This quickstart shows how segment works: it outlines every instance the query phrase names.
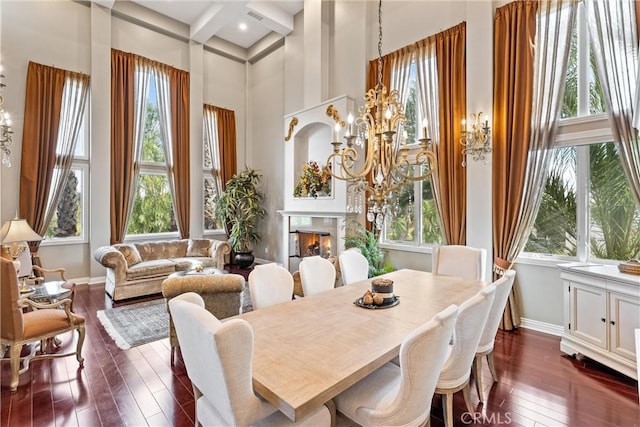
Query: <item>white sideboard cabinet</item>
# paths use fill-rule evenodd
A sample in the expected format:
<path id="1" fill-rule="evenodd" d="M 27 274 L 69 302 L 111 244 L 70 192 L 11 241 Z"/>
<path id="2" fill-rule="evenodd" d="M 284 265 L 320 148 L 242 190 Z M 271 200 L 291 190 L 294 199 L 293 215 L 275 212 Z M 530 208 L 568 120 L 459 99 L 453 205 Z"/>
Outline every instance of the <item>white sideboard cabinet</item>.
<path id="1" fill-rule="evenodd" d="M 564 329 L 561 341 L 561 351 L 567 354 L 574 355 L 579 353 L 637 380 L 638 379 L 636 355 L 635 329 L 640 328 L 640 276 L 620 273 L 616 265 L 599 265 L 580 263 L 559 264 L 564 291 Z"/>

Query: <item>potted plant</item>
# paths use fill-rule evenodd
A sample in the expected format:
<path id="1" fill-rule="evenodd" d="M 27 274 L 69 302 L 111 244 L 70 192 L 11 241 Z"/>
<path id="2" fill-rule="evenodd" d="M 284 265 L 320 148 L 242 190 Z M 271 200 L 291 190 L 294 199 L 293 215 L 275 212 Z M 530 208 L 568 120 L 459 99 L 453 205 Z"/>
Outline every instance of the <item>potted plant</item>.
<path id="1" fill-rule="evenodd" d="M 267 216 L 267 212 L 263 205 L 265 195 L 258 188 L 262 180 L 262 174 L 254 169 L 245 166 L 244 170 L 235 174 L 226 184 L 225 190 L 221 194 L 216 205 L 216 215 L 225 226 L 228 234 L 228 240 L 235 254 L 235 262 L 241 268 L 249 267 L 254 261 L 252 244 L 258 242 L 260 238 L 257 228 L 259 220 Z"/>
<path id="2" fill-rule="evenodd" d="M 358 248 L 362 254 L 367 260 L 369 264 L 369 277 L 373 277 L 396 270 L 390 262 L 385 264 L 384 260 L 385 254 L 383 250 L 379 248 L 377 236 L 372 232 L 368 230 L 360 223 L 356 221 L 352 221 L 346 226 L 345 241 L 345 249 L 354 248 Z"/>

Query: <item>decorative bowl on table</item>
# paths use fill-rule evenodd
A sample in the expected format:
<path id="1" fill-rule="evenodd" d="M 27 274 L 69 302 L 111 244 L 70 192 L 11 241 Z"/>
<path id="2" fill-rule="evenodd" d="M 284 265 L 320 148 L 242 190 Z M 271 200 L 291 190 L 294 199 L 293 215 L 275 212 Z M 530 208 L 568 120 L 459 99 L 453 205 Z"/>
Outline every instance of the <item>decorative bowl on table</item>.
<path id="1" fill-rule="evenodd" d="M 389 279 L 377 278 L 379 279 L 372 279 L 371 290 L 367 290 L 363 296 L 354 301 L 354 304 L 360 307 L 372 309 L 393 307 L 399 303 L 399 299 L 393 292 L 393 281 Z"/>

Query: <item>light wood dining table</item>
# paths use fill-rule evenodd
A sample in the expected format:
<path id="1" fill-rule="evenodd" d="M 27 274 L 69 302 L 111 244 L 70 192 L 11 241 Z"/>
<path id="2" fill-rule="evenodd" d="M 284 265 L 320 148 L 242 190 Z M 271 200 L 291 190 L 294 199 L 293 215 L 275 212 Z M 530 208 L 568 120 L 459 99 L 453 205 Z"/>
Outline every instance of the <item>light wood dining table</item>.
<path id="1" fill-rule="evenodd" d="M 414 270 L 404 269 L 380 276 L 394 280 L 394 292 L 401 302 L 397 306 L 383 309 L 368 309 L 356 306 L 353 302 L 371 288 L 371 279 L 243 314 L 239 317 L 250 323 L 254 331 L 253 385 L 256 391 L 293 421 L 300 420 L 399 354 L 400 345 L 406 335 L 429 320 L 440 311 L 452 304 L 459 305 L 477 293 L 486 283 Z"/>

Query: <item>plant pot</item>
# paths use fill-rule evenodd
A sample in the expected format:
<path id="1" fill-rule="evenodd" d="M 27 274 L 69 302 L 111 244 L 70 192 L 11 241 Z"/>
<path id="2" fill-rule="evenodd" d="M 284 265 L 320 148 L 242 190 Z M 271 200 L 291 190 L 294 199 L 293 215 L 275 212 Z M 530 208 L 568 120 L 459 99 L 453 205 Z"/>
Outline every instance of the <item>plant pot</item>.
<path id="1" fill-rule="evenodd" d="M 252 251 L 248 251 L 244 252 L 236 252 L 235 255 L 235 261 L 236 265 L 240 268 L 247 268 L 252 265 L 255 259 L 254 255 L 253 255 Z"/>

